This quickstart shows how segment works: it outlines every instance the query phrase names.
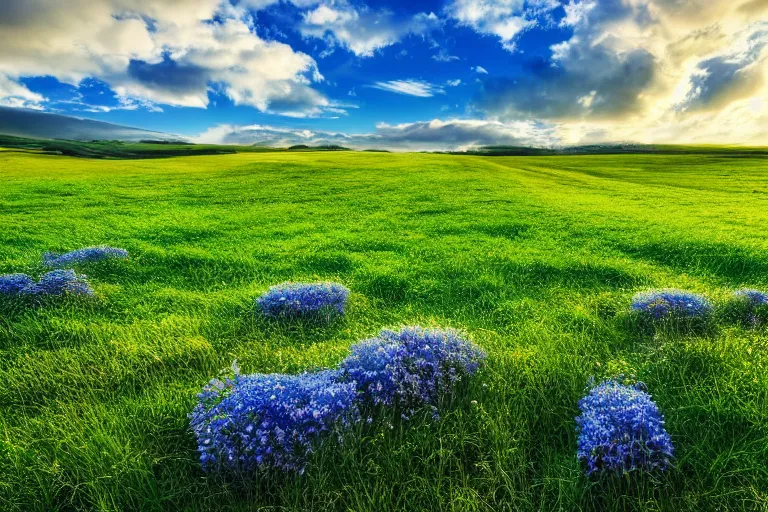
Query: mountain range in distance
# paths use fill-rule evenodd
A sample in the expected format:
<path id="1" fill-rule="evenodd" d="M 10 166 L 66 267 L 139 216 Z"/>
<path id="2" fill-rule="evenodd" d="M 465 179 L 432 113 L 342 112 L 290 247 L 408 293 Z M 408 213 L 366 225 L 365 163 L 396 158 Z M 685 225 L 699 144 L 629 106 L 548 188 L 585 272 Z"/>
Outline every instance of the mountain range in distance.
<path id="1" fill-rule="evenodd" d="M 180 140 L 178 136 L 99 121 L 33 110 L 4 107 L 0 107 L 0 134 L 37 139 L 61 139 L 85 141 L 96 140 L 119 140 L 129 142 L 135 142 L 148 139 L 167 140 Z"/>

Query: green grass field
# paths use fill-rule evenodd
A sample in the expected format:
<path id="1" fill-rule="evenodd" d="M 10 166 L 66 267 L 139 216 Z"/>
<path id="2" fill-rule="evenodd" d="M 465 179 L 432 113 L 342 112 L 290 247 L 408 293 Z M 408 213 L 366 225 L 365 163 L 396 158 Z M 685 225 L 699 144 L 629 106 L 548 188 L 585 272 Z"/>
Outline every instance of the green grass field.
<path id="1" fill-rule="evenodd" d="M 651 287 L 683 287 L 722 300 L 734 287 L 768 287 L 768 159 L 761 156 L 661 155 L 502 157 L 358 153 L 258 153 L 151 160 L 104 161 L 0 151 L 0 272 L 42 273 L 41 253 L 105 244 L 129 249 L 132 259 L 81 266 L 99 294 L 95 302 L 71 301 L 31 308 L 15 303 L 0 304 L 0 510 L 339 510 L 343 511 L 642 510 L 768 510 L 768 332 L 720 324 L 701 334 L 637 332 L 627 314 L 632 294 Z M 353 342 L 403 324 L 461 328 L 490 354 L 485 368 L 446 408 L 440 419 L 361 427 L 342 449 L 320 449 L 306 474 L 233 481 L 205 475 L 200 469 L 187 417 L 202 386 L 237 359 L 244 372 L 294 372 L 337 364 Z M 664 415 L 676 449 L 675 468 L 664 475 L 596 480 L 584 478 L 576 455 L 575 415 L 589 377 L 604 378 L 630 374 L 645 382 Z M 287 280 L 339 280 L 353 291 L 347 317 L 329 325 L 267 321 L 254 314 L 254 299 L 270 286 Z"/>

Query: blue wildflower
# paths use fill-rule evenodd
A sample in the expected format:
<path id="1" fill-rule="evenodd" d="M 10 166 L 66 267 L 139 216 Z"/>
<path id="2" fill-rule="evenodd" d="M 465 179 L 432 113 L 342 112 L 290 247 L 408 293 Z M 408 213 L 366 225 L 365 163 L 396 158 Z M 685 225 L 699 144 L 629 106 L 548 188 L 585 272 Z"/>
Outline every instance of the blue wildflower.
<path id="1" fill-rule="evenodd" d="M 734 292 L 724 308 L 727 316 L 734 320 L 740 321 L 748 325 L 756 326 L 768 322 L 768 292 L 751 289 L 742 289 Z"/>
<path id="2" fill-rule="evenodd" d="M 34 281 L 29 275 L 18 273 L 16 274 L 0 275 L 0 294 L 7 295 L 18 295 L 24 293 L 24 290 L 34 285 Z"/>
<path id="3" fill-rule="evenodd" d="M 74 270 L 54 270 L 43 275 L 37 283 L 26 292 L 35 295 L 63 295 L 67 294 L 72 295 L 93 296 L 94 292 L 85 277 L 85 276 L 77 274 Z"/>
<path id="4" fill-rule="evenodd" d="M 734 292 L 732 297 L 742 300 L 749 303 L 754 306 L 768 306 L 768 292 L 761 291 L 752 289 L 742 289 Z"/>
<path id="5" fill-rule="evenodd" d="M 664 420 L 651 396 L 645 391 L 642 382 L 632 387 L 610 380 L 604 382 L 593 388 L 578 404 L 582 414 L 577 418 L 578 446 L 577 455 L 584 465 L 587 474 L 600 473 L 619 473 L 637 470 L 667 470 L 673 455 L 673 448 L 670 437 L 664 427 Z"/>
<path id="6" fill-rule="evenodd" d="M 257 299 L 257 304 L 266 317 L 297 317 L 324 313 L 329 314 L 334 313 L 343 314 L 349 294 L 349 290 L 341 284 L 335 283 L 286 283 L 269 288 L 267 292 Z"/>
<path id="7" fill-rule="evenodd" d="M 334 433 L 339 435 L 359 419 L 354 383 L 339 382 L 339 372 L 330 370 L 296 375 L 270 374 L 241 375 L 236 370 L 234 375 L 223 380 L 212 380 L 198 396 L 199 402 L 190 416 L 192 429 L 197 437 L 201 463 L 204 469 L 245 472 L 275 468 L 285 471 L 303 472 L 311 452 L 322 439 Z"/>
<path id="8" fill-rule="evenodd" d="M 54 270 L 43 275 L 37 283 L 29 276 L 25 274 L 13 274 L 0 277 L 0 293 L 11 295 L 43 296 L 50 295 L 56 296 L 65 295 L 94 296 L 94 292 L 84 276 L 76 274 L 74 270 Z"/>
<path id="9" fill-rule="evenodd" d="M 675 289 L 664 289 L 637 293 L 633 298 L 631 307 L 632 311 L 649 317 L 655 320 L 670 318 L 706 318 L 712 311 L 712 305 L 704 296 L 687 291 Z"/>
<path id="10" fill-rule="evenodd" d="M 125 259 L 129 257 L 129 253 L 124 249 L 116 248 L 105 246 L 97 246 L 95 247 L 89 247 L 80 249 L 63 254 L 51 253 L 45 253 L 43 256 L 43 262 L 45 266 L 52 267 L 62 267 L 71 266 L 77 264 L 116 258 L 117 259 Z"/>
<path id="11" fill-rule="evenodd" d="M 485 352 L 453 330 L 423 329 L 419 327 L 404 327 L 398 332 L 384 329 L 377 337 L 352 346 L 350 355 L 341 363 L 340 367 L 344 380 L 356 383 L 362 401 L 370 405 L 396 406 L 404 413 L 411 413 L 424 406 L 434 407 L 442 394 L 449 393 L 461 378 L 475 373 L 485 358 Z"/>

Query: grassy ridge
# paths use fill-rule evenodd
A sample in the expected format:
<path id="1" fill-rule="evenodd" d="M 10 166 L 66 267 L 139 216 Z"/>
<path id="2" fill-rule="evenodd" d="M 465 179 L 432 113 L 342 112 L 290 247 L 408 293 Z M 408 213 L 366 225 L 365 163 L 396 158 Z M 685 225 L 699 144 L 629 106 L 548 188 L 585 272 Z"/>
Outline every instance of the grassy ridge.
<path id="1" fill-rule="evenodd" d="M 265 148 L 249 146 L 230 146 L 207 144 L 191 144 L 179 142 L 162 143 L 149 141 L 139 142 L 124 142 L 116 140 L 90 141 L 31 139 L 4 135 L 0 135 L 0 149 L 21 152 L 70 156 L 83 158 L 104 159 L 130 159 L 163 158 L 186 156 L 217 155 L 247 152 L 253 152 L 274 151 L 270 148 Z"/>
<path id="2" fill-rule="evenodd" d="M 643 144 L 626 143 L 628 144 L 603 144 L 572 146 L 567 146 L 559 148 L 547 148 L 504 146 L 487 146 L 465 152 L 452 154 L 468 154 L 484 156 L 556 156 L 579 155 L 610 155 L 633 154 L 681 155 L 690 154 L 720 155 L 733 157 L 744 156 L 768 156 L 768 148 L 732 145 L 679 145 Z"/>
<path id="3" fill-rule="evenodd" d="M 652 337 L 635 332 L 625 314 L 633 291 L 659 285 L 688 288 L 719 299 L 738 286 L 768 287 L 765 227 L 768 216 L 768 160 L 710 155 L 647 155 L 499 158 L 363 153 L 260 153 L 160 160 L 100 161 L 0 151 L 0 272 L 41 272 L 40 253 L 102 243 L 128 248 L 132 260 L 83 266 L 101 298 L 95 303 L 72 302 L 33 309 L 4 304 L 0 321 L 0 510 L 250 510 L 270 507 L 295 510 L 758 510 L 768 508 L 768 335 L 723 324 L 695 337 L 667 331 Z M 381 327 L 405 324 L 462 328 L 489 353 L 488 367 L 446 410 L 439 421 L 362 427 L 342 450 L 321 450 L 304 477 L 275 477 L 252 482 L 224 482 L 200 472 L 186 416 L 201 385 L 236 358 L 244 372 L 291 372 L 337 364 L 353 341 L 372 336 Z M 574 416 L 588 376 L 607 377 L 634 373 L 647 385 L 664 414 L 677 451 L 676 469 L 660 478 L 591 482 L 582 476 L 575 454 Z M 330 326 L 274 323 L 252 315 L 253 299 L 270 285 L 287 280 L 334 279 L 353 289 L 348 317 Z"/>

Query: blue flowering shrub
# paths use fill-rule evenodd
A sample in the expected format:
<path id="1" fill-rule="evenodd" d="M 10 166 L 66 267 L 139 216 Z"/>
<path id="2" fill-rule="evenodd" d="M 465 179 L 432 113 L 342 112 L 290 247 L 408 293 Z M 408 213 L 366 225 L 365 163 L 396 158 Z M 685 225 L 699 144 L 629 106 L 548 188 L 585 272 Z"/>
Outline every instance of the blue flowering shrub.
<path id="1" fill-rule="evenodd" d="M 57 268 L 72 266 L 78 264 L 104 260 L 109 259 L 128 259 L 129 253 L 124 249 L 116 248 L 105 246 L 98 246 L 96 247 L 89 247 L 80 249 L 63 254 L 51 253 L 50 252 L 43 255 L 43 262 L 45 266 Z"/>
<path id="2" fill-rule="evenodd" d="M 280 317 L 329 316 L 336 314 L 343 314 L 349 295 L 349 290 L 341 284 L 324 282 L 326 283 L 285 283 L 272 287 L 256 301 L 259 308 L 266 317 Z"/>
<path id="3" fill-rule="evenodd" d="M 85 296 L 94 296 L 94 292 L 85 277 L 71 270 L 55 270 L 44 274 L 37 283 L 29 276 L 25 274 L 13 274 L 0 276 L 0 293 L 9 296 L 60 296 L 64 295 Z"/>
<path id="4" fill-rule="evenodd" d="M 632 300 L 631 311 L 638 320 L 647 327 L 663 325 L 679 327 L 683 326 L 695 329 L 701 329 L 706 326 L 713 313 L 713 306 L 706 297 L 689 291 L 674 289 L 663 289 L 636 293 Z"/>
<path id="5" fill-rule="evenodd" d="M 724 315 L 728 320 L 741 323 L 744 325 L 753 327 L 768 324 L 768 292 L 751 289 L 743 289 L 733 292 L 728 300 L 723 307 L 723 311 Z"/>
<path id="6" fill-rule="evenodd" d="M 645 471 L 669 469 L 673 448 L 670 437 L 664 428 L 664 420 L 656 405 L 641 383 L 634 385 L 626 385 L 610 379 L 594 387 L 578 404 L 582 414 L 576 418 L 578 437 L 577 456 L 583 464 L 587 475 L 599 473 L 624 473 L 637 470 Z"/>
<path id="7" fill-rule="evenodd" d="M 371 406 L 394 406 L 405 416 L 424 406 L 435 407 L 442 394 L 450 393 L 462 378 L 476 373 L 486 356 L 482 350 L 453 330 L 425 329 L 418 327 L 406 327 L 398 331 L 384 330 L 376 337 L 352 346 L 350 355 L 339 365 L 344 381 L 356 383 L 362 403 Z"/>
<path id="8" fill-rule="evenodd" d="M 203 469 L 230 472 L 252 472 L 272 468 L 303 473 L 309 456 L 321 441 L 328 436 L 339 435 L 359 419 L 355 384 L 351 382 L 339 382 L 339 372 L 331 370 L 295 375 L 271 374 L 240 375 L 235 366 L 234 374 L 221 380 L 217 379 L 210 382 L 198 396 L 198 404 L 190 416 L 192 429 L 196 436 Z"/>

